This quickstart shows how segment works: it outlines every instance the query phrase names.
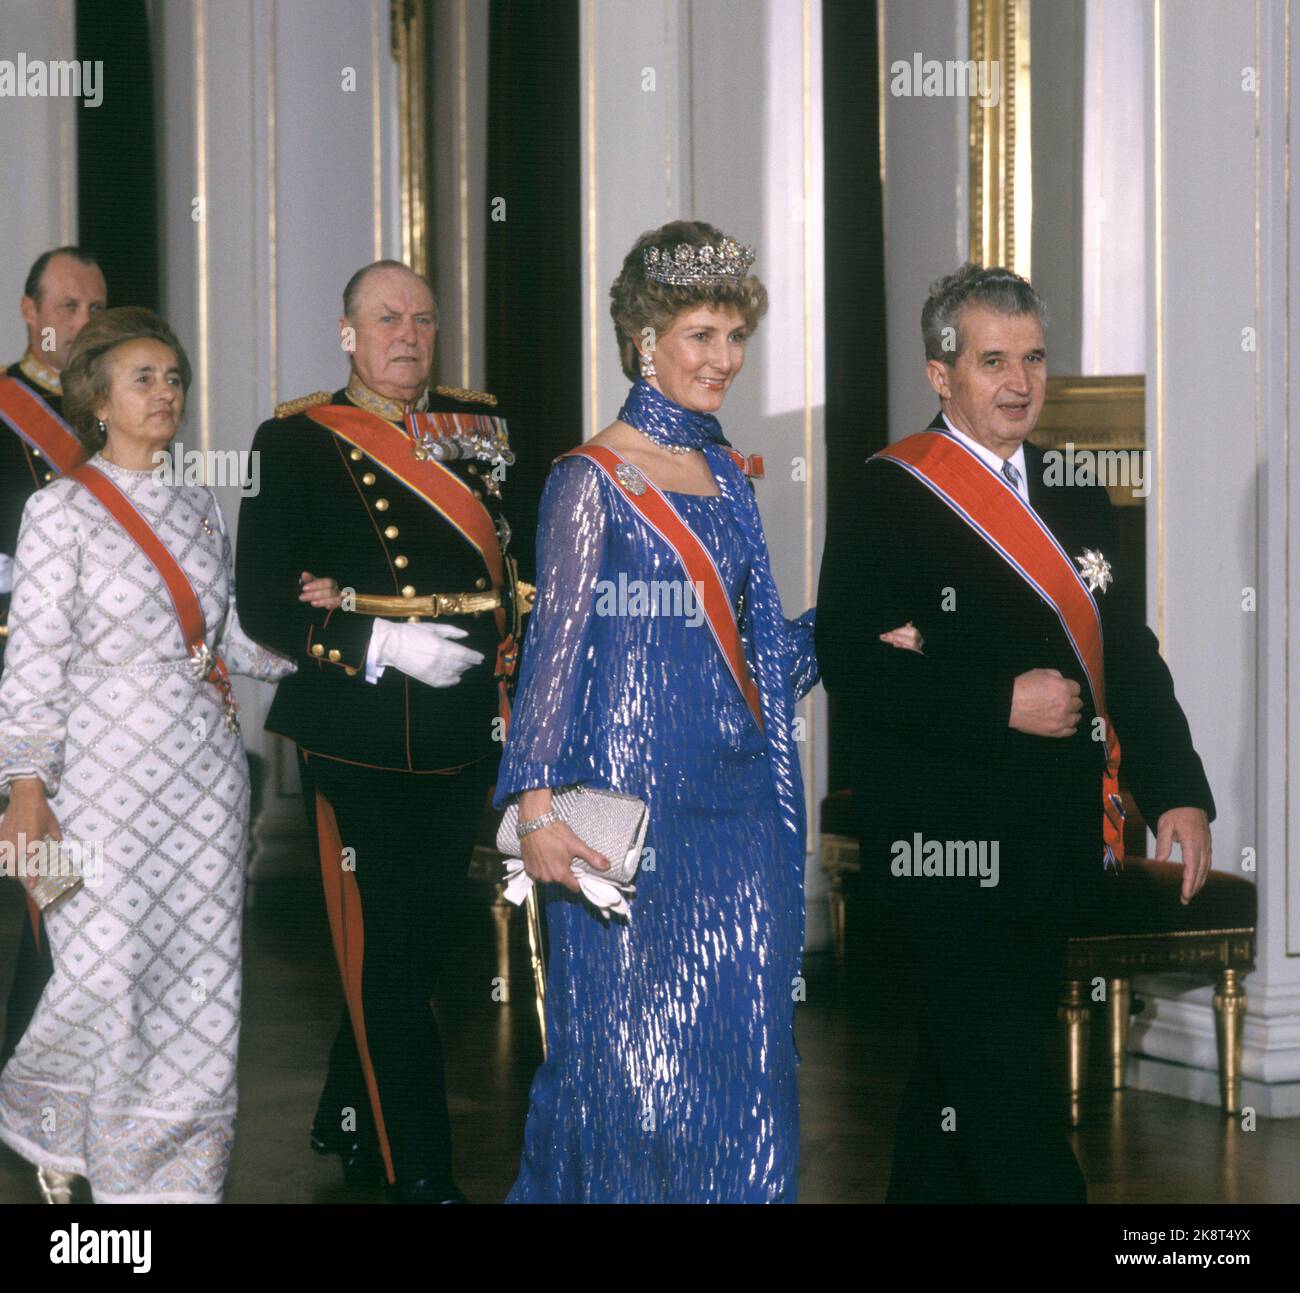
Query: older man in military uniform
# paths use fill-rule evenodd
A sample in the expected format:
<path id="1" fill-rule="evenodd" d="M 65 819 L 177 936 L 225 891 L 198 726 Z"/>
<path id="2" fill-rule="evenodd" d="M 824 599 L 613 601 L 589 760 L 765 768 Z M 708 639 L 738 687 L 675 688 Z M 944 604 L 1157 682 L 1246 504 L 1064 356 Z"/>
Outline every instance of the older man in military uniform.
<path id="1" fill-rule="evenodd" d="M 519 632 L 516 575 L 500 499 L 506 466 L 513 460 L 492 395 L 428 386 L 436 332 L 436 305 L 428 283 L 402 264 L 383 260 L 358 271 L 345 290 L 341 332 L 353 369 L 345 389 L 290 401 L 256 432 L 262 489 L 241 504 L 237 569 L 241 621 L 255 639 L 299 661 L 298 673 L 280 683 L 266 726 L 295 741 L 319 841 L 323 881 L 346 1003 L 312 1132 L 316 1151 L 340 1154 L 349 1181 L 384 1174 L 402 1201 L 456 1200 L 439 1034 L 429 1002 L 435 987 L 448 988 L 457 967 L 449 951 L 466 909 L 468 865 L 489 787 L 495 779 Z M 333 577 L 342 592 L 338 605 L 324 606 L 299 587 L 313 577 Z"/>
<path id="2" fill-rule="evenodd" d="M 80 461 L 84 453 L 77 437 L 62 420 L 60 375 L 74 340 L 93 313 L 106 308 L 106 282 L 92 255 L 79 248 L 67 245 L 41 254 L 30 269 L 19 308 L 27 330 L 27 347 L 21 359 L 9 366 L 0 382 L 0 669 L 4 660 L 13 572 L 13 559 L 24 505 L 31 494 Z M 18 960 L 6 1010 L 0 1067 L 6 1063 L 26 1028 L 52 968 L 36 907 L 32 906 L 20 932 Z"/>

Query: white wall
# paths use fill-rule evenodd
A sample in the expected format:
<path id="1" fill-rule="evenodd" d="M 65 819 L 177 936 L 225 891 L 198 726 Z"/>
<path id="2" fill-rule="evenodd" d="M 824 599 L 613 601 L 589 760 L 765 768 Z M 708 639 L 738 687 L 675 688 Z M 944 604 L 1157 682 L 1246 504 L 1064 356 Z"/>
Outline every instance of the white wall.
<path id="1" fill-rule="evenodd" d="M 27 334 L 18 310 L 30 264 L 46 249 L 77 243 L 76 101 L 68 98 L 6 97 L 0 100 L 0 153 L 4 166 L 4 236 L 0 241 L 0 334 L 4 337 L 0 360 L 5 366 L 22 355 Z M 14 62 L 22 52 L 30 60 L 70 60 L 75 56 L 73 0 L 6 0 L 0 20 L 0 57 Z"/>
<path id="2" fill-rule="evenodd" d="M 932 281 L 955 270 L 969 255 L 968 155 L 968 105 L 965 99 L 950 97 L 899 96 L 890 93 L 890 66 L 898 60 L 911 64 L 915 54 L 942 61 L 968 58 L 969 29 L 967 0 L 882 0 L 885 173 L 884 204 L 889 436 L 894 441 L 926 427 L 937 411 L 937 401 L 925 377 L 919 318 Z"/>
<path id="3" fill-rule="evenodd" d="M 1297 112 L 1286 95 L 1287 24 L 1298 18 L 1295 1 L 1258 7 L 1248 0 L 1224 0 L 1198 8 L 1194 24 L 1168 4 L 1152 5 L 1146 43 L 1155 70 L 1147 111 L 1148 203 L 1147 445 L 1155 452 L 1157 483 L 1148 502 L 1149 603 L 1215 794 L 1219 817 L 1213 827 L 1216 868 L 1256 878 L 1259 892 L 1258 970 L 1248 978 L 1243 1100 L 1267 1115 L 1300 1115 L 1300 855 L 1300 789 L 1290 737 L 1300 735 L 1291 696 L 1300 659 L 1287 631 L 1293 570 L 1300 570 L 1300 483 L 1291 465 L 1287 437 L 1300 409 L 1287 377 L 1296 354 L 1297 323 L 1289 317 L 1288 284 L 1296 270 L 1287 179 Z M 1164 980 L 1145 986 L 1152 1003 L 1135 1028 L 1135 1043 L 1146 1057 L 1132 1067 L 1141 1085 L 1216 1101 L 1211 993 Z M 1247 589 L 1254 589 L 1258 609 L 1243 609 Z M 1253 852 L 1257 873 L 1242 868 Z M 1248 79 L 1257 68 L 1258 97 Z"/>
<path id="4" fill-rule="evenodd" d="M 347 366 L 336 331 L 343 285 L 355 269 L 381 256 L 398 256 L 395 92 L 385 0 L 192 0 L 153 7 L 159 130 L 163 310 L 189 351 L 196 377 L 180 439 L 189 447 L 245 450 L 278 401 L 345 383 Z M 302 830 L 292 746 L 261 731 L 273 690 L 266 684 L 237 679 L 246 744 L 271 759 L 274 775 L 260 831 L 269 837 Z M 220 490 L 222 507 L 237 541 L 238 490 Z"/>
<path id="5" fill-rule="evenodd" d="M 433 277 L 440 308 L 440 328 L 437 345 L 437 378 L 444 384 L 475 388 L 485 387 L 485 250 L 486 240 L 489 5 L 476 0 L 434 0 L 432 11 L 432 79 L 431 128 L 434 141 L 429 209 L 433 232 Z"/>
<path id="6" fill-rule="evenodd" d="M 1083 329 L 1081 374 L 1115 375 L 1145 372 L 1147 338 L 1145 253 L 1146 217 L 1151 195 L 1147 185 L 1146 132 L 1136 127 L 1144 118 L 1146 84 L 1151 76 L 1148 0 L 1086 0 L 1086 73 L 1084 81 L 1083 151 Z"/>

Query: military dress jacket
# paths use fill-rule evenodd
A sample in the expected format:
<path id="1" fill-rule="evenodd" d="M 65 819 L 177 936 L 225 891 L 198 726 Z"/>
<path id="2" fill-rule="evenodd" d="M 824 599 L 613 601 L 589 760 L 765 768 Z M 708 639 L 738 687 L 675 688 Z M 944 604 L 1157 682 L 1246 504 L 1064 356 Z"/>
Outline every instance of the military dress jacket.
<path id="1" fill-rule="evenodd" d="M 356 404 L 345 390 L 292 401 L 258 429 L 252 449 L 259 457 L 260 489 L 241 502 L 236 568 L 239 614 L 245 630 L 255 640 L 298 661 L 298 673 L 281 681 L 265 725 L 310 753 L 380 769 L 419 773 L 445 770 L 499 755 L 502 739 L 496 673 L 499 633 L 491 611 L 440 618 L 467 631 L 458 641 L 485 657 L 451 688 L 433 688 L 388 666 L 375 684 L 366 680 L 366 660 L 374 618 L 340 608 L 324 611 L 299 600 L 301 572 L 332 579 L 363 596 L 413 597 L 489 590 L 492 582 L 479 550 L 414 491 L 346 439 L 310 418 L 309 410 L 319 404 Z M 491 465 L 484 460 L 464 459 L 443 463 L 473 490 L 508 546 L 509 530 L 501 504 L 502 482 L 490 480 Z M 428 411 L 496 416 L 493 398 L 477 392 L 448 393 L 442 388 L 430 394 Z M 512 581 L 506 561 L 506 622 L 513 620 Z"/>
<path id="2" fill-rule="evenodd" d="M 33 449 L 7 425 L 0 423 L 0 553 L 12 559 L 15 553 L 23 509 L 28 498 L 58 474 L 37 450 Z M 5 371 L 5 376 L 17 379 L 36 393 L 57 413 L 62 415 L 61 394 L 32 376 L 23 361 L 12 363 Z M 11 593 L 0 591 L 0 626 L 7 627 Z M 0 667 L 3 663 L 6 636 L 0 632 Z"/>

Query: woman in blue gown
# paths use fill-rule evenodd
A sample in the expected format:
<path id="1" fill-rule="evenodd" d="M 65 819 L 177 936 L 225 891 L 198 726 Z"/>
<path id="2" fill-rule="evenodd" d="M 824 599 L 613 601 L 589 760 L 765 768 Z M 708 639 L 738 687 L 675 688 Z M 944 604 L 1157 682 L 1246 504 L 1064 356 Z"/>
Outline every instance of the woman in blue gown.
<path id="1" fill-rule="evenodd" d="M 520 1170 L 511 1202 L 774 1202 L 795 1200 L 799 1113 L 793 1028 L 803 943 L 805 815 L 798 755 L 790 737 L 794 704 L 817 682 L 812 609 L 795 620 L 784 619 L 752 491 L 713 415 L 743 363 L 745 342 L 766 308 L 766 291 L 747 270 L 753 255 L 700 222 L 674 222 L 637 240 L 610 292 L 624 370 L 635 383 L 615 423 L 592 440 L 620 456 L 619 477 L 656 486 L 710 554 L 732 610 L 761 708 L 761 725 L 731 671 L 672 546 L 640 516 L 607 473 L 584 456 L 559 458 L 541 495 L 537 590 L 495 801 L 498 808 L 519 796 L 524 868 L 541 884 L 548 930 L 547 1059 L 533 1080 Z M 574 856 L 601 862 L 562 820 L 522 832 L 550 811 L 550 789 L 577 783 L 637 795 L 649 805 L 649 827 L 628 920 L 607 920 L 583 899 L 569 866 Z M 650 594 L 656 585 L 686 595 L 664 606 Z"/>

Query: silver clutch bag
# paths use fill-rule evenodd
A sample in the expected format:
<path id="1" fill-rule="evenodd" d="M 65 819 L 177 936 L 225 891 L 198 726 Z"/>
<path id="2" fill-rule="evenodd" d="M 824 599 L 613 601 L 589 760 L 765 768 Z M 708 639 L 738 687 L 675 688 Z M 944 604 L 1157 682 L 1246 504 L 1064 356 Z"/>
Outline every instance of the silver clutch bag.
<path id="1" fill-rule="evenodd" d="M 611 869 L 603 872 L 576 858 L 572 866 L 575 874 L 586 875 L 625 889 L 630 889 L 638 867 L 648 826 L 648 807 L 638 796 L 578 785 L 554 790 L 550 806 L 585 843 L 610 861 Z M 518 831 L 518 802 L 508 805 L 497 833 L 497 850 L 508 857 L 518 858 L 522 856 Z"/>

